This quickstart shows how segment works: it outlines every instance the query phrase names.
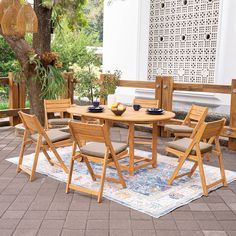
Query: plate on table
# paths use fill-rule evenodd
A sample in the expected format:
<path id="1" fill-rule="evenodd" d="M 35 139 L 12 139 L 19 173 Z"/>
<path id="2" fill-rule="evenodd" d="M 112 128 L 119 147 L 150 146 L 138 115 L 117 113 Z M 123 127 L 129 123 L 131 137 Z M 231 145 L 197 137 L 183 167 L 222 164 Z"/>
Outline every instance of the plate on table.
<path id="1" fill-rule="evenodd" d="M 147 114 L 156 115 L 161 115 L 166 111 L 164 109 L 158 108 L 148 108 L 146 111 Z"/>
<path id="2" fill-rule="evenodd" d="M 90 106 L 89 108 L 88 106 L 88 112 L 95 113 L 99 113 L 104 111 L 104 108 L 99 106 L 99 107 Z"/>

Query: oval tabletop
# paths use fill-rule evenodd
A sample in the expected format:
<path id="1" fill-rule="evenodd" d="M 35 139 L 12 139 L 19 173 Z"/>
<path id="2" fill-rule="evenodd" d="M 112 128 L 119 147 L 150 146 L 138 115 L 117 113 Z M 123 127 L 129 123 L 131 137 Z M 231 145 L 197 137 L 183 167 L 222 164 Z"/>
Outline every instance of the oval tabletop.
<path id="1" fill-rule="evenodd" d="M 161 121 L 170 119 L 174 117 L 175 117 L 175 113 L 169 111 L 165 111 L 162 115 L 151 115 L 146 113 L 146 108 L 142 108 L 138 111 L 134 111 L 132 107 L 127 107 L 125 112 L 121 116 L 117 116 L 106 106 L 101 106 L 104 107 L 104 111 L 100 113 L 94 113 L 88 112 L 88 106 L 76 106 L 72 105 L 71 107 L 67 109 L 67 112 L 71 114 L 76 115 L 90 117 L 100 119 L 116 121 L 125 122 L 133 122 L 137 123 L 154 122 Z"/>

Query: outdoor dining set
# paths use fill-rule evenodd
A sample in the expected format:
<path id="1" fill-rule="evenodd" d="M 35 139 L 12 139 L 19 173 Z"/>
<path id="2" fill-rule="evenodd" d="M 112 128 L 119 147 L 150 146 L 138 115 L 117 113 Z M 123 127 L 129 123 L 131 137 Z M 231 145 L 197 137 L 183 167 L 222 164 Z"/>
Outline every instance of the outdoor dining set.
<path id="1" fill-rule="evenodd" d="M 130 176 L 135 175 L 135 171 L 145 167 L 154 168 L 158 167 L 157 141 L 158 137 L 158 126 L 162 123 L 166 123 L 164 127 L 166 131 L 174 136 L 173 141 L 168 142 L 166 148 L 166 155 L 172 154 L 178 158 L 178 163 L 174 171 L 167 181 L 170 186 L 175 179 L 185 176 L 191 177 L 198 167 L 203 193 L 207 197 L 210 188 L 218 184 L 227 185 L 219 140 L 219 137 L 225 124 L 225 119 L 212 122 L 204 122 L 208 112 L 208 108 L 195 105 L 192 105 L 182 124 L 183 125 L 168 124 L 168 121 L 176 116 L 173 112 L 160 109 L 158 100 L 134 99 L 133 103 L 133 107 L 120 106 L 122 112 L 118 114 L 114 110 L 119 110 L 116 105 L 112 107 L 105 106 L 78 106 L 70 103 L 70 99 L 61 99 L 59 100 L 44 100 L 45 116 L 45 129 L 40 123 L 38 119 L 35 115 L 31 115 L 21 112 L 19 114 L 25 129 L 17 169 L 18 172 L 23 171 L 30 175 L 30 182 L 34 179 L 40 152 L 41 151 L 51 166 L 56 166 L 64 171 L 68 176 L 66 188 L 66 194 L 71 189 L 97 196 L 98 203 L 102 201 L 102 198 L 105 180 L 120 184 L 125 188 L 126 184 L 122 172 L 127 171 Z M 86 165 L 89 173 L 93 182 L 100 178 L 100 188 L 97 190 L 79 186 L 72 181 L 73 170 L 75 161 L 82 162 Z M 221 177 L 212 183 L 208 184 L 205 177 L 203 162 L 204 158 L 208 161 L 212 154 L 218 158 Z M 126 143 L 115 142 L 111 141 L 110 134 L 110 129 L 114 122 L 123 123 L 128 125 L 128 137 Z M 31 169 L 26 167 L 23 162 L 25 149 L 28 144 L 36 144 L 33 164 Z M 151 145 L 152 150 L 151 157 L 136 156 L 135 151 L 135 144 Z M 69 168 L 65 163 L 57 150 L 58 147 L 64 147 L 71 146 L 72 152 Z M 152 127 L 152 137 L 140 136 L 136 134 L 135 127 L 140 124 Z M 115 168 L 117 171 L 117 178 L 106 176 L 107 167 Z M 95 173 L 92 167 L 91 163 L 96 163 L 102 165 L 102 174 Z M 187 159 L 192 161 L 192 168 L 183 173 L 182 168 Z M 54 157 L 48 153 L 49 149 L 53 153 Z M 57 117 L 50 118 L 53 113 Z M 129 160 L 122 163 L 123 159 Z"/>

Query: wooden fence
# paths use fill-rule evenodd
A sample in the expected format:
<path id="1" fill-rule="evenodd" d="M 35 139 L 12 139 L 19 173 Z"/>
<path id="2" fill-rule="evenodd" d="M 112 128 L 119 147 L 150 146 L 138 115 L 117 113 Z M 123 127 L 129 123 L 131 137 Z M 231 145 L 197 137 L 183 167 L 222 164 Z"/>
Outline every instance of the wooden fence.
<path id="1" fill-rule="evenodd" d="M 220 93 L 227 94 L 231 95 L 230 114 L 230 125 L 225 127 L 221 135 L 229 138 L 229 143 L 228 147 L 232 150 L 236 150 L 236 79 L 233 79 L 231 85 L 200 84 L 182 83 L 175 83 L 172 77 L 168 76 L 157 76 L 155 81 L 140 81 L 120 80 L 119 86 L 122 87 L 143 88 L 146 89 L 154 89 L 155 93 L 155 99 L 158 99 L 160 103 L 162 108 L 166 110 L 172 110 L 173 94 L 174 90 L 186 91 L 203 92 Z M 9 109 L 5 110 L 0 110 L 0 118 L 5 117 L 10 117 L 10 124 L 13 125 L 17 124 L 19 122 L 18 111 L 23 110 L 29 113 L 29 109 L 25 108 L 25 82 L 18 83 L 14 83 L 12 78 L 12 74 L 10 72 L 9 77 L 0 78 L 0 85 L 5 85 L 9 86 Z M 74 91 L 74 83 L 73 74 L 69 73 L 65 73 L 64 77 L 67 81 L 67 91 L 64 97 L 71 98 L 71 102 L 73 103 Z M 183 120 L 173 119 L 167 122 L 169 123 L 176 124 L 181 124 Z M 165 135 L 164 131 L 162 127 L 159 127 L 159 135 Z M 164 122 L 159 125 L 163 126 Z"/>
<path id="2" fill-rule="evenodd" d="M 230 150 L 236 150 L 236 79 L 233 79 L 231 85 L 202 84 L 180 83 L 175 83 L 172 77 L 168 76 L 157 76 L 155 81 L 137 81 L 121 80 L 119 86 L 124 87 L 140 88 L 151 89 L 155 89 L 155 99 L 159 100 L 162 108 L 170 111 L 172 110 L 173 94 L 175 90 L 185 91 L 204 92 L 218 93 L 229 94 L 231 95 L 230 114 L 230 122 L 229 126 L 225 126 L 225 127 L 221 135 L 229 138 L 228 146 Z M 181 120 L 173 119 L 166 122 L 170 123 L 175 124 L 180 124 L 184 121 Z M 159 128 L 159 135 L 165 135 L 163 128 Z M 162 127 L 165 123 L 161 123 Z"/>
<path id="3" fill-rule="evenodd" d="M 4 77 L 0 78 L 0 85 L 7 86 L 9 87 L 9 109 L 1 110 L 0 111 L 0 118 L 10 117 L 9 121 L 11 126 L 13 126 L 19 123 L 20 121 L 18 114 L 18 111 L 22 110 L 26 112 L 30 112 L 28 111 L 30 110 L 25 108 L 26 96 L 26 88 L 24 80 L 18 83 L 17 83 L 13 81 L 13 74 L 9 73 L 8 77 Z"/>
<path id="4" fill-rule="evenodd" d="M 17 124 L 21 122 L 18 113 L 20 110 L 29 113 L 30 109 L 26 107 L 26 86 L 25 81 L 22 81 L 18 83 L 13 81 L 13 74 L 9 73 L 8 77 L 1 77 L 0 80 L 0 85 L 9 87 L 9 109 L 1 110 L 0 111 L 0 118 L 4 118 L 9 117 L 9 122 L 3 122 L 3 125 L 8 124 L 12 125 L 10 126 L 14 126 Z M 64 73 L 63 75 L 66 81 L 66 87 L 67 87 L 66 91 L 64 95 L 65 98 L 71 98 L 73 104 L 74 88 L 73 86 L 74 78 L 72 73 Z M 1 127 L 1 123 L 0 121 L 0 125 Z"/>

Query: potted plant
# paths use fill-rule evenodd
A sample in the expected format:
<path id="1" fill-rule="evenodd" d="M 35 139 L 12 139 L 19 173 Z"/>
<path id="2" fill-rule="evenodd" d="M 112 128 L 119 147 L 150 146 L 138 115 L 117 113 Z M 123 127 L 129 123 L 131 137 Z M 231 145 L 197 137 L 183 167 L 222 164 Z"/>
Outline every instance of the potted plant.
<path id="1" fill-rule="evenodd" d="M 104 100 L 105 104 L 107 102 L 107 98 L 109 94 L 114 94 L 116 89 L 119 84 L 119 80 L 121 76 L 121 71 L 117 70 L 115 70 L 114 73 L 110 73 L 109 71 L 101 76 L 99 80 L 100 90 L 100 98 Z"/>

